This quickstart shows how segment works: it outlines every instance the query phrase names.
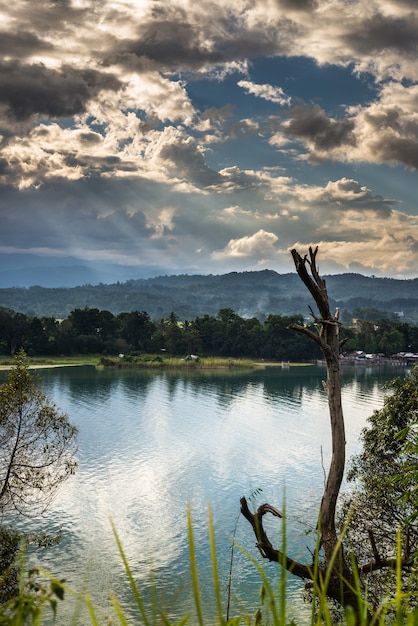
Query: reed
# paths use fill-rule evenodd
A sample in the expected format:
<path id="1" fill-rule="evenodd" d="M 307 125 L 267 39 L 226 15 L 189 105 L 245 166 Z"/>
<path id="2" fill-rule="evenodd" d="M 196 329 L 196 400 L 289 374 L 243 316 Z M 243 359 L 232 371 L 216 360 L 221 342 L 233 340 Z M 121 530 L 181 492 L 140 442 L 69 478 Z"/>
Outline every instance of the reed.
<path id="1" fill-rule="evenodd" d="M 258 366 L 255 361 L 248 359 L 242 359 L 215 357 L 201 357 L 193 358 L 189 356 L 183 357 L 176 357 L 165 354 L 163 355 L 149 355 L 117 357 L 101 357 L 99 365 L 103 367 L 114 367 L 126 369 L 132 368 L 143 369 L 162 369 L 167 368 L 184 370 L 217 369 L 252 369 Z"/>

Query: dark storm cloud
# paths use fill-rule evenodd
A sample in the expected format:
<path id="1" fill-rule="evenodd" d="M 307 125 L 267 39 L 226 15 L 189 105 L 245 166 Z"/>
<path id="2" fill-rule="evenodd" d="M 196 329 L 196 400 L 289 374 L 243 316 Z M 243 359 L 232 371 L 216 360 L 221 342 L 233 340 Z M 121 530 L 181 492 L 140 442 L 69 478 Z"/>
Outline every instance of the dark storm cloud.
<path id="1" fill-rule="evenodd" d="M 300 34 L 300 27 L 293 21 L 286 18 L 270 24 L 263 23 L 243 28 L 241 21 L 232 19 L 230 14 L 219 10 L 214 6 L 213 12 L 202 13 L 201 21 L 197 24 L 185 9 L 167 4 L 153 7 L 147 19 L 141 21 L 136 39 L 121 40 L 116 43 L 105 59 L 105 63 L 117 62 L 132 67 L 134 63 L 131 54 L 140 59 L 145 59 L 167 70 L 194 70 L 207 66 L 215 66 L 232 60 L 254 58 L 264 54 L 274 54 L 280 50 L 286 51 L 290 42 Z M 297 4 L 300 9 L 315 5 L 311 0 L 300 0 Z"/>
<path id="2" fill-rule="evenodd" d="M 173 175 L 186 179 L 203 188 L 220 182 L 221 178 L 219 174 L 208 166 L 205 160 L 203 153 L 199 151 L 194 141 L 179 139 L 181 140 L 166 144 L 160 151 L 159 156 L 164 160 L 171 162 L 171 171 Z"/>
<path id="3" fill-rule="evenodd" d="M 9 168 L 9 164 L 7 160 L 1 157 L 0 158 L 0 178 L 6 174 L 8 172 Z"/>
<path id="4" fill-rule="evenodd" d="M 371 190 L 361 185 L 358 181 L 352 179 L 344 178 L 334 182 L 329 182 L 316 202 L 311 200 L 311 205 L 320 208 L 327 206 L 331 207 L 339 213 L 353 210 L 361 212 L 369 211 L 373 212 L 382 219 L 387 219 L 392 216 L 395 202 L 385 198 L 378 194 L 373 194 Z"/>
<path id="5" fill-rule="evenodd" d="M 0 31 L 0 55 L 9 56 L 13 56 L 17 58 L 24 58 L 36 53 L 52 50 L 53 46 L 39 38 L 37 35 L 27 31 L 23 31 L 18 33 L 13 33 L 6 31 Z"/>
<path id="6" fill-rule="evenodd" d="M 139 58 L 145 58 L 167 69 L 189 68 L 194 69 L 206 64 L 217 64 L 224 60 L 223 54 L 209 48 L 204 41 L 203 30 L 190 23 L 187 12 L 179 7 L 175 7 L 168 4 L 153 7 L 148 18 L 142 21 L 138 28 L 138 36 L 135 40 L 120 41 L 116 46 L 115 53 L 119 55 L 119 62 L 132 62 L 129 58 L 130 53 Z"/>
<path id="7" fill-rule="evenodd" d="M 58 28 L 62 34 L 69 29 L 85 25 L 88 19 L 94 18 L 94 5 L 84 8 L 77 8 L 73 6 L 71 0 L 36 0 L 36 2 L 23 2 L 15 4 L 10 2 L 8 8 L 19 26 L 19 30 L 36 31 L 44 35 L 56 32 Z"/>
<path id="8" fill-rule="evenodd" d="M 418 52 L 418 19 L 416 15 L 411 14 L 404 18 L 395 18 L 379 14 L 375 14 L 372 18 L 365 20 L 357 25 L 357 30 L 342 38 L 358 53 L 363 54 L 378 50 L 385 50 L 389 49 L 408 52 Z M 416 1 L 414 4 L 416 9 Z"/>
<path id="9" fill-rule="evenodd" d="M 332 150 L 344 144 L 354 145 L 355 141 L 353 133 L 354 126 L 354 122 L 350 120 L 336 120 L 329 118 L 323 110 L 317 104 L 312 108 L 307 108 L 303 106 L 294 107 L 289 113 L 291 119 L 285 129 L 286 135 L 312 143 L 315 149 L 322 151 Z"/>
<path id="10" fill-rule="evenodd" d="M 290 19 L 285 18 L 278 20 L 272 20 L 267 24 L 262 24 L 249 27 L 244 32 L 240 31 L 234 34 L 233 39 L 226 49 L 229 58 L 254 58 L 265 55 L 288 54 L 294 47 L 295 42 L 302 40 L 305 29 L 294 21 Z"/>
<path id="11" fill-rule="evenodd" d="M 103 89 L 116 90 L 120 87 L 120 82 L 114 76 L 94 70 L 78 70 L 66 65 L 59 71 L 47 68 L 41 64 L 23 64 L 17 61 L 0 63 L 0 102 L 6 105 L 10 114 L 17 120 L 24 120 L 35 114 L 61 118 L 83 113 L 86 103 Z"/>
<path id="12" fill-rule="evenodd" d="M 375 130 L 381 131 L 390 128 L 398 132 L 402 130 L 402 111 L 394 107 L 386 108 L 378 111 L 366 112 L 364 116 L 368 124 Z"/>
<path id="13" fill-rule="evenodd" d="M 376 142 L 371 146 L 377 158 L 381 159 L 382 162 L 395 163 L 399 162 L 404 164 L 409 168 L 418 170 L 418 145 L 416 139 L 399 137 L 389 134 L 380 137 L 378 142 Z"/>
<path id="14" fill-rule="evenodd" d="M 409 8 L 412 10 L 417 8 L 417 5 L 416 0 L 397 0 L 398 4 Z"/>
<path id="15" fill-rule="evenodd" d="M 318 0 L 276 0 L 277 5 L 281 8 L 296 11 L 310 11 L 316 9 L 318 5 Z"/>
<path id="16" fill-rule="evenodd" d="M 184 22 L 158 21 L 151 22 L 146 26 L 141 28 L 138 40 L 124 43 L 124 51 L 134 54 L 138 57 L 145 57 L 167 68 L 176 68 L 180 67 L 195 68 L 207 63 L 214 64 L 224 61 L 224 56 L 218 52 L 209 50 L 201 44 L 195 28 Z"/>

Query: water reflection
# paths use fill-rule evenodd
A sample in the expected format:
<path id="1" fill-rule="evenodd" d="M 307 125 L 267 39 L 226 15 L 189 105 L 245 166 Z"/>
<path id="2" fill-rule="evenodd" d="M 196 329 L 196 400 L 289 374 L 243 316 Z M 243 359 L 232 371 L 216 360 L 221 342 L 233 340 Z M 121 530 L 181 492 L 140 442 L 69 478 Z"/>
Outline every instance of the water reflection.
<path id="1" fill-rule="evenodd" d="M 192 510 L 199 571 L 206 602 L 210 605 L 211 572 L 207 528 L 207 506 L 210 501 L 213 507 L 221 579 L 225 589 L 229 566 L 230 538 L 239 510 L 239 498 L 263 488 L 262 500 L 279 506 L 286 499 L 290 552 L 296 558 L 313 548 L 314 536 L 306 536 L 306 531 L 314 527 L 323 487 L 323 464 L 329 464 L 330 446 L 327 402 L 322 383 L 326 369 L 313 366 L 235 372 L 106 370 L 85 367 L 42 370 L 43 388 L 80 428 L 79 472 L 63 487 L 42 526 L 53 528 L 63 525 L 63 541 L 60 550 L 46 551 L 43 557 L 45 566 L 80 590 L 86 584 L 96 603 L 108 608 L 108 590 L 115 592 L 129 612 L 132 606 L 108 517 L 113 519 L 138 583 L 147 595 L 150 569 L 154 570 L 158 587 L 164 589 L 167 600 L 178 594 L 173 615 L 181 616 L 193 603 L 189 587 L 186 507 L 189 502 Z M 382 384 L 398 373 L 390 369 L 343 371 L 343 395 L 349 456 L 358 448 L 358 436 L 367 418 L 383 401 Z M 258 596 L 258 576 L 238 552 L 234 566 L 234 611 L 245 605 L 251 611 Z M 254 545 L 252 531 L 242 519 L 238 526 L 237 542 L 251 550 Z M 300 582 L 289 580 L 290 590 L 300 611 Z M 272 576 L 277 570 L 276 565 L 266 565 Z"/>

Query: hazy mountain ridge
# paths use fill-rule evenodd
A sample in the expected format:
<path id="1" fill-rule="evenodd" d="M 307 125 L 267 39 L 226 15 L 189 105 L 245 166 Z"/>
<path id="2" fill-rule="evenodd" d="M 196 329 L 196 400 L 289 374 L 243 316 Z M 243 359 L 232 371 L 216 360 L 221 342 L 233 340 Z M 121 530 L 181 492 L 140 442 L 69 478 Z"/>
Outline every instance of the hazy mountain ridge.
<path id="1" fill-rule="evenodd" d="M 12 287 L 0 289 L 0 307 L 5 307 L 33 316 L 50 316 L 65 318 L 73 309 L 87 307 L 108 310 L 114 314 L 133 310 L 146 311 L 154 319 L 166 317 L 173 311 L 182 319 L 192 319 L 200 314 L 216 315 L 220 308 L 229 307 L 243 317 L 262 317 L 269 314 L 287 315 L 301 313 L 308 316 L 312 299 L 296 274 L 279 274 L 271 269 L 251 272 L 235 272 L 219 275 L 169 275 L 132 280 L 122 283 L 92 285 L 86 284 L 75 287 L 46 287 L 34 286 L 27 288 Z M 404 312 L 403 321 L 418 323 L 418 279 L 400 280 L 396 279 L 368 277 L 358 274 L 325 275 L 331 306 L 339 307 L 344 311 L 369 307 L 390 313 Z"/>
<path id="2" fill-rule="evenodd" d="M 0 254 L 0 288 L 17 287 L 29 287 L 35 285 L 51 288 L 60 287 L 70 288 L 89 283 L 95 285 L 100 283 L 123 282 L 132 277 L 141 278 L 147 278 L 164 272 L 164 268 L 143 268 L 139 266 L 124 265 L 108 262 L 78 259 L 74 257 L 42 257 L 31 254 Z"/>

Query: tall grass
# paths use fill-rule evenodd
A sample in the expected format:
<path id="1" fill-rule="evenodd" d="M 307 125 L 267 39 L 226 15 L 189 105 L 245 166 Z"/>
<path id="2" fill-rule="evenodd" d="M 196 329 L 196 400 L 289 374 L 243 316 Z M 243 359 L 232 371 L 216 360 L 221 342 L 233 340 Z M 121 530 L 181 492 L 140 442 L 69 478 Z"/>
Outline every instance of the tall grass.
<path id="1" fill-rule="evenodd" d="M 196 626 L 302 626 L 302 622 L 288 619 L 292 607 L 288 605 L 287 586 L 288 572 L 279 564 L 278 585 L 272 584 L 261 560 L 253 556 L 241 546 L 237 546 L 234 536 L 232 543 L 246 557 L 249 567 L 253 567 L 258 572 L 260 581 L 259 601 L 250 614 L 246 613 L 230 616 L 228 603 L 220 583 L 214 526 L 212 512 L 209 506 L 208 517 L 208 529 L 211 560 L 213 589 L 204 589 L 204 597 L 200 588 L 191 511 L 187 509 L 187 522 L 190 569 L 190 586 L 194 601 L 194 614 L 187 613 L 179 618 L 170 617 L 170 610 L 162 603 L 154 576 L 150 573 L 151 600 L 146 602 L 136 581 L 116 529 L 111 521 L 112 529 L 133 601 L 134 622 L 126 613 L 116 595 L 109 594 L 114 615 L 104 616 L 102 608 L 95 606 L 88 592 L 79 593 L 41 568 L 27 571 L 24 551 L 20 556 L 20 582 L 18 595 L 0 607 L 0 626 L 40 626 L 57 615 L 56 624 L 65 626 L 117 624 L 124 626 L 183 626 L 187 624 Z M 346 626 L 382 626 L 390 623 L 396 626 L 418 626 L 418 614 L 412 592 L 403 590 L 401 563 L 401 538 L 398 534 L 398 556 L 396 570 L 396 589 L 393 597 L 387 596 L 374 612 L 368 606 L 362 594 L 358 576 L 353 576 L 359 611 L 349 609 L 341 612 L 340 623 Z M 324 591 L 328 583 L 326 579 L 313 587 L 311 616 L 308 624 L 304 621 L 303 626 L 333 626 L 335 622 L 335 607 L 329 603 Z M 64 622 L 60 620 L 60 603 L 67 601 L 68 594 L 77 601 L 71 620 Z M 286 516 L 282 517 L 282 552 L 286 554 Z M 213 597 L 213 605 L 206 609 L 208 597 Z M 319 563 L 314 559 L 314 575 Z M 234 585 L 233 571 L 229 582 Z M 80 621 L 81 613 L 89 616 Z"/>
<path id="2" fill-rule="evenodd" d="M 255 360 L 223 357 L 195 357 L 187 356 L 183 358 L 166 354 L 156 355 L 145 355 L 135 356 L 127 355 L 123 357 L 101 357 L 99 363 L 102 367 L 108 367 L 146 369 L 162 369 L 162 368 L 195 370 L 204 369 L 212 369 L 216 370 L 223 369 L 252 369 L 256 367 Z"/>

